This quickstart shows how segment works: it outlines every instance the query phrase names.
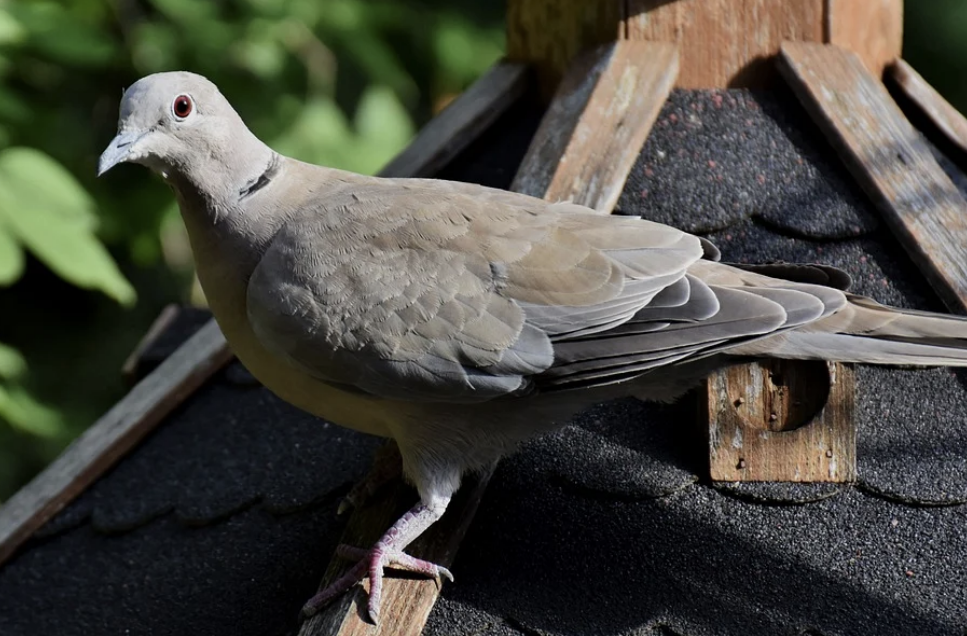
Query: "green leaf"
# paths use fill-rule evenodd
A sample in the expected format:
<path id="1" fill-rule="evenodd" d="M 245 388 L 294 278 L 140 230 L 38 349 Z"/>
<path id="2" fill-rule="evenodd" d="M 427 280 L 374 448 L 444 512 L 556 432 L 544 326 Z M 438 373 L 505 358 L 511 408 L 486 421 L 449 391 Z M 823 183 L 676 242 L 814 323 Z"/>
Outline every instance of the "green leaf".
<path id="1" fill-rule="evenodd" d="M 13 379 L 20 377 L 25 372 L 27 367 L 26 362 L 22 355 L 14 348 L 0 342 L 0 378 Z"/>
<path id="2" fill-rule="evenodd" d="M 93 200 L 87 192 L 65 168 L 46 154 L 33 148 L 15 147 L 0 151 L 0 186 L 5 190 L 6 196 L 12 199 L 11 204 L 43 209 L 55 216 L 54 221 L 68 224 L 74 229 L 93 231 L 96 225 Z"/>
<path id="3" fill-rule="evenodd" d="M 353 136 L 345 116 L 332 99 L 319 96 L 307 102 L 289 129 L 279 137 L 273 145 L 281 153 L 312 163 L 318 163 L 339 168 L 339 159 L 344 149 L 352 149 Z"/>
<path id="4" fill-rule="evenodd" d="M 58 411 L 38 401 L 19 385 L 6 386 L 0 386 L 0 416 L 15 428 L 36 437 L 48 438 L 54 438 L 64 433 L 64 421 Z"/>
<path id="5" fill-rule="evenodd" d="M 62 278 L 82 288 L 98 289 L 123 304 L 132 304 L 135 298 L 134 289 L 123 276 L 106 250 L 93 233 L 95 218 L 91 210 L 93 203 L 88 194 L 65 169 L 43 153 L 27 148 L 11 148 L 0 152 L 0 223 L 52 270 Z"/>
<path id="6" fill-rule="evenodd" d="M 22 2 L 10 4 L 9 9 L 11 15 L 21 23 L 28 33 L 27 43 L 34 49 L 53 61 L 70 67 L 85 66 L 97 66 L 110 62 L 116 53 L 114 42 L 102 31 L 77 17 L 58 4 L 51 2 Z"/>
<path id="7" fill-rule="evenodd" d="M 362 96 L 354 118 L 355 127 L 359 134 L 365 138 L 376 141 L 396 151 L 406 144 L 414 134 L 414 125 L 406 109 L 391 89 L 384 86 L 369 86 Z"/>
<path id="8" fill-rule="evenodd" d="M 44 208 L 32 208 L 21 206 L 11 215 L 0 200 L 0 214 L 5 214 L 5 221 L 15 232 L 28 249 L 61 278 L 79 287 L 100 290 L 123 305 L 132 305 L 136 297 L 134 289 L 121 273 L 105 248 L 92 233 L 78 230 L 58 221 L 57 215 Z"/>
<path id="9" fill-rule="evenodd" d="M 25 261 L 23 250 L 6 227 L 0 223 L 0 286 L 4 286 L 9 285 L 19 279 L 23 272 Z"/>
<path id="10" fill-rule="evenodd" d="M 439 26 L 433 34 L 433 44 L 436 58 L 440 63 L 443 80 L 447 90 L 456 90 L 461 89 L 481 74 L 501 56 L 504 48 L 501 31 L 481 29 L 462 18 L 451 16 L 441 19 Z"/>
<path id="11" fill-rule="evenodd" d="M 0 8 L 0 45 L 5 46 L 15 45 L 21 43 L 27 36 L 26 30 L 20 22 L 5 8 Z"/>

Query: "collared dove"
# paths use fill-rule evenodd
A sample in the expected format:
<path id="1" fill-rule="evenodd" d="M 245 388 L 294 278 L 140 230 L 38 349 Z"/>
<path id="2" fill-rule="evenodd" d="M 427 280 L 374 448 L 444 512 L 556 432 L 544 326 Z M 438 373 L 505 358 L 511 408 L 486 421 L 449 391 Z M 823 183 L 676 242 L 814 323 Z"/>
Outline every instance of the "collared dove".
<path id="1" fill-rule="evenodd" d="M 435 180 L 374 178 L 305 163 L 279 155 L 255 137 L 212 82 L 192 73 L 174 72 L 147 76 L 129 88 L 122 97 L 118 133 L 99 159 L 99 175 L 122 161 L 147 165 L 172 186 L 187 227 L 199 277 L 213 314 L 238 358 L 265 386 L 295 406 L 345 427 L 395 439 L 406 475 L 421 499 L 368 550 L 342 546 L 339 553 L 359 560 L 348 574 L 308 602 L 310 612 L 368 576 L 370 617 L 377 621 L 384 566 L 451 578 L 447 569 L 409 556 L 403 550 L 443 514 L 464 473 L 488 466 L 527 439 L 567 423 L 575 412 L 601 401 L 628 395 L 647 400 L 671 401 L 715 369 L 743 359 L 773 357 L 885 364 L 967 366 L 967 320 L 935 314 L 892 309 L 843 291 L 849 279 L 840 271 L 817 265 L 734 266 L 718 262 L 711 244 L 675 228 L 631 217 L 605 216 L 573 203 L 556 203 L 475 185 Z"/>

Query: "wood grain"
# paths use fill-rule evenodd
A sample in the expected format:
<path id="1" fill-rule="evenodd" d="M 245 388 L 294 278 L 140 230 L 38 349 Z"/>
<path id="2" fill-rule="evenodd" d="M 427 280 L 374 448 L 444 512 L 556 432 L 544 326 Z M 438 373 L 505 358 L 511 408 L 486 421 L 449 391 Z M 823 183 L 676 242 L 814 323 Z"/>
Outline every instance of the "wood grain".
<path id="1" fill-rule="evenodd" d="M 925 113 L 933 123 L 948 139 L 962 150 L 967 153 L 967 118 L 942 97 L 923 77 L 904 60 L 899 59 L 887 69 L 887 74 L 911 101 Z"/>
<path id="2" fill-rule="evenodd" d="M 551 191 L 551 184 L 568 184 L 570 194 L 593 208 L 610 213 L 643 142 L 674 80 L 674 47 L 642 43 L 622 43 L 616 56 L 612 47 L 589 58 L 569 73 L 571 89 L 563 88 L 556 95 L 532 143 L 528 156 L 519 169 L 512 189 L 529 187 L 528 193 L 556 200 L 561 197 Z M 389 571 L 384 583 L 380 625 L 370 625 L 363 614 L 367 596 L 359 586 L 302 624 L 299 636 L 355 636 L 394 635 L 415 636 L 420 634 L 440 591 L 433 580 L 397 576 Z M 449 506 L 445 516 L 408 549 L 415 555 L 449 567 L 489 480 L 489 472 L 464 485 Z M 376 504 L 354 511 L 341 542 L 361 546 L 371 545 L 414 501 L 414 492 L 399 485 L 396 491 Z M 334 557 L 319 589 L 346 571 L 352 565 Z M 633 148 L 615 148 L 615 135 L 625 144 L 637 145 Z M 593 71 L 593 81 L 582 89 L 584 75 Z M 583 163 L 579 172 L 572 169 L 575 162 Z"/>
<path id="3" fill-rule="evenodd" d="M 678 54 L 675 45 L 664 43 L 623 41 L 600 47 L 580 57 L 563 80 L 524 159 L 512 186 L 513 190 L 554 201 L 567 200 L 608 212 L 615 206 L 626 179 L 675 81 L 678 68 Z"/>
<path id="4" fill-rule="evenodd" d="M 768 85 L 777 79 L 772 59 L 778 52 L 783 40 L 822 42 L 824 37 L 824 0 L 627 0 L 626 30 L 628 39 L 678 43 L 680 51 L 680 70 L 676 87 L 700 89 L 735 87 L 755 87 Z"/>
<path id="5" fill-rule="evenodd" d="M 548 102 L 559 82 L 577 55 L 585 50 L 623 37 L 623 0 L 509 0 L 507 7 L 507 50 L 509 60 L 530 64 L 535 68 L 543 95 Z"/>
<path id="6" fill-rule="evenodd" d="M 428 177 L 435 174 L 474 140 L 522 96 L 527 86 L 529 74 L 526 65 L 504 62 L 495 65 L 424 127 L 410 145 L 381 170 L 380 177 Z"/>
<path id="7" fill-rule="evenodd" d="M 707 410 L 709 438 L 710 475 L 714 481 L 731 481 L 850 482 L 856 479 L 856 430 L 853 419 L 854 387 L 852 370 L 847 366 L 833 363 L 773 360 L 765 362 L 734 366 L 711 376 L 707 383 Z"/>
<path id="8" fill-rule="evenodd" d="M 903 28 L 903 0 L 826 0 L 826 37 L 824 41 L 857 53 L 874 76 L 882 77 L 884 68 L 901 55 Z"/>
<path id="9" fill-rule="evenodd" d="M 370 624 L 365 616 L 367 593 L 360 585 L 335 600 L 332 604 L 304 622 L 299 632 L 299 636 L 416 636 L 420 634 L 439 593 L 436 583 L 430 580 L 402 575 L 389 569 L 384 583 L 380 623 L 376 626 Z M 447 567 L 451 565 L 484 492 L 491 472 L 466 478 L 463 486 L 451 502 L 445 515 L 406 550 L 409 554 Z M 388 527 L 416 502 L 415 490 L 397 482 L 369 503 L 353 513 L 341 538 L 341 542 L 361 546 L 373 545 Z M 335 557 L 330 563 L 320 589 L 345 572 L 349 564 Z"/>
<path id="10" fill-rule="evenodd" d="M 789 43 L 783 46 L 781 69 L 802 102 L 836 149 L 851 172 L 877 206 L 908 253 L 949 308 L 957 313 L 967 313 L 967 261 L 964 257 L 964 247 L 967 243 L 967 203 L 934 158 L 921 134 L 909 123 L 880 82 L 871 74 L 857 55 L 832 45 L 798 44 Z"/>
<path id="11" fill-rule="evenodd" d="M 165 306 L 134 349 L 125 360 L 121 369 L 122 377 L 128 386 L 133 386 L 139 378 L 138 367 L 145 352 L 155 343 L 157 339 L 175 320 L 181 310 L 177 304 L 172 303 Z"/>
<path id="12" fill-rule="evenodd" d="M 166 416 L 232 358 L 229 348 L 216 324 L 211 322 L 200 330 L 67 448 L 53 463 L 0 507 L 0 565 L 37 529 L 92 483 L 141 440 Z"/>

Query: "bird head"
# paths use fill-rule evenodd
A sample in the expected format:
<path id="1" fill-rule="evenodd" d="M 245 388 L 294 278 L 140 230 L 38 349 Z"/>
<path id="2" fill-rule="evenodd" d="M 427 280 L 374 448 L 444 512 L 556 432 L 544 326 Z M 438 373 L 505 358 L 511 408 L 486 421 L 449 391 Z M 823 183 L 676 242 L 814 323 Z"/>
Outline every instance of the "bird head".
<path id="1" fill-rule="evenodd" d="M 125 91 L 121 101 L 118 133 L 101 155 L 98 167 L 99 177 L 117 164 L 127 162 L 145 165 L 166 178 L 176 175 L 228 167 L 230 157 L 225 156 L 238 143 L 240 134 L 250 134 L 238 115 L 214 84 L 202 76 L 187 72 L 166 72 L 145 76 Z"/>

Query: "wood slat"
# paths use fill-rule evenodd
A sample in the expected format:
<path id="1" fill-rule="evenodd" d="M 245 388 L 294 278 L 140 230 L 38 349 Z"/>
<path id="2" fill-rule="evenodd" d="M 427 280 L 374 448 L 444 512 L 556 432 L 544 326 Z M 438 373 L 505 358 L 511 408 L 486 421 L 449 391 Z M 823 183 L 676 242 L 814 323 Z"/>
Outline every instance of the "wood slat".
<path id="1" fill-rule="evenodd" d="M 597 210 L 610 212 L 634 162 L 608 153 L 629 153 L 636 156 L 674 82 L 674 48 L 640 43 L 620 43 L 617 54 L 597 55 L 599 68 L 591 85 L 582 90 L 590 96 L 576 99 L 581 90 L 559 90 L 530 146 L 529 152 L 514 181 L 518 185 L 567 183 L 576 197 Z M 366 594 L 358 587 L 303 623 L 299 636 L 418 636 L 440 592 L 433 580 L 396 577 L 389 569 L 384 583 L 380 623 L 374 627 L 364 618 Z M 407 550 L 415 556 L 449 567 L 490 477 L 488 473 L 463 486 L 443 517 Z M 353 513 L 341 541 L 358 546 L 370 546 L 413 501 L 413 492 L 398 489 L 390 496 L 381 498 Z M 325 586 L 352 565 L 334 558 L 319 589 Z M 588 70 L 587 63 L 572 68 L 565 83 L 579 88 Z M 574 161 L 584 162 L 581 181 L 557 175 L 572 175 Z M 614 149 L 614 136 L 637 148 Z"/>
<path id="2" fill-rule="evenodd" d="M 383 589 L 380 624 L 376 626 L 370 624 L 365 614 L 368 593 L 359 585 L 303 623 L 299 632 L 299 636 L 373 636 L 378 635 L 419 636 L 438 597 L 440 591 L 435 582 L 417 577 L 397 576 L 393 570 L 387 570 Z M 447 567 L 451 564 L 471 522 L 491 475 L 487 473 L 468 478 L 451 502 L 445 515 L 406 550 L 410 554 Z M 398 481 L 376 496 L 374 501 L 354 511 L 341 538 L 341 543 L 368 547 L 378 540 L 385 530 L 416 502 L 415 492 Z M 320 589 L 343 573 L 349 564 L 335 557 L 329 564 Z"/>
<path id="3" fill-rule="evenodd" d="M 734 366 L 712 375 L 708 381 L 708 400 L 710 477 L 718 481 L 850 482 L 856 479 L 856 429 L 853 418 L 854 402 L 853 371 L 847 366 L 835 363 L 774 360 L 765 362 Z"/>
<path id="4" fill-rule="evenodd" d="M 211 320 L 71 445 L 45 470 L 0 507 L 0 565 L 11 556 L 30 535 L 104 473 L 151 431 L 173 409 L 231 359 L 230 351 L 215 321 Z M 527 84 L 527 69 L 520 64 L 498 63 L 420 132 L 410 146 L 384 168 L 381 176 L 411 176 L 430 173 L 451 160 L 522 96 Z"/>
<path id="5" fill-rule="evenodd" d="M 923 77 L 904 60 L 899 59 L 886 70 L 888 75 L 910 100 L 920 108 L 940 131 L 953 143 L 967 153 L 967 118 L 942 97 Z"/>
<path id="6" fill-rule="evenodd" d="M 229 348 L 216 324 L 212 322 L 205 326 L 154 371 L 132 389 L 126 396 L 76 440 L 47 468 L 0 507 L 0 565 L 10 556 L 30 535 L 92 483 L 150 432 L 166 416 L 212 375 L 231 359 Z"/>
<path id="7" fill-rule="evenodd" d="M 900 56 L 902 45 L 903 23 L 903 0 L 826 0 L 826 37 L 824 41 L 857 53 L 874 76 L 882 77 L 884 68 Z"/>
<path id="8" fill-rule="evenodd" d="M 510 0 L 507 4 L 507 47 L 509 59 L 531 65 L 535 69 L 544 99 L 549 101 L 561 79 L 577 55 L 585 50 L 623 37 L 623 0 Z"/>
<path id="9" fill-rule="evenodd" d="M 967 261 L 964 257 L 964 247 L 967 243 L 967 203 L 934 158 L 921 134 L 913 128 L 879 81 L 871 74 L 857 55 L 832 45 L 788 43 L 783 46 L 781 69 L 804 105 L 835 147 L 854 176 L 875 203 L 906 250 L 939 295 L 954 312 L 967 313 Z"/>
<path id="10" fill-rule="evenodd" d="M 823 21 L 825 0 L 627 0 L 626 30 L 628 39 L 678 43 L 681 53 L 681 68 L 677 84 L 681 88 L 702 89 L 767 85 L 776 79 L 772 58 L 778 53 L 781 43 L 786 40 L 822 42 L 824 37 Z"/>
<path id="11" fill-rule="evenodd" d="M 169 304 L 165 306 L 124 362 L 121 369 L 122 377 L 129 386 L 136 384 L 138 377 L 138 367 L 145 352 L 151 348 L 158 338 L 175 320 L 180 310 L 178 304 Z"/>
<path id="12" fill-rule="evenodd" d="M 507 62 L 502 62 L 495 65 L 475 83 L 458 97 L 423 128 L 414 141 L 379 172 L 381 177 L 429 177 L 435 174 L 476 138 L 522 96 L 527 87 L 529 75 L 526 65 Z"/>
<path id="13" fill-rule="evenodd" d="M 580 57 L 562 82 L 524 159 L 512 186 L 513 190 L 554 201 L 568 200 L 610 213 L 618 199 L 626 179 L 662 106 L 674 84 L 678 69 L 678 51 L 673 44 L 636 41 L 622 41 L 601 47 Z"/>

